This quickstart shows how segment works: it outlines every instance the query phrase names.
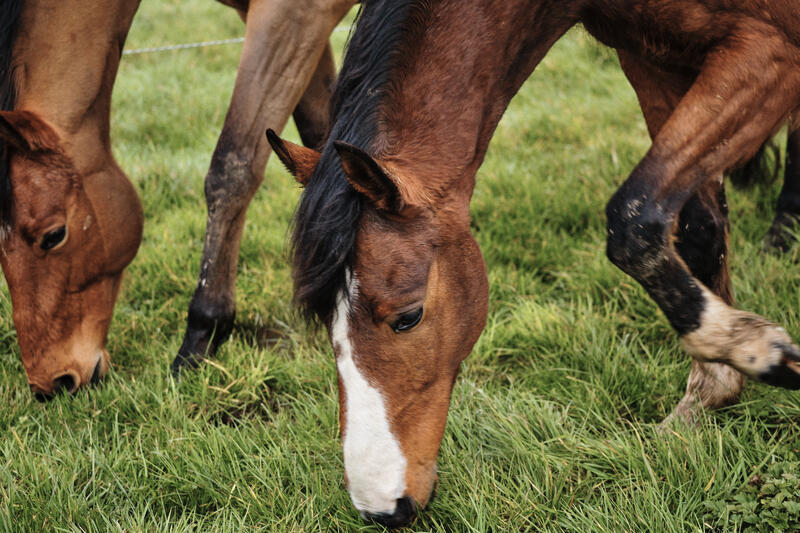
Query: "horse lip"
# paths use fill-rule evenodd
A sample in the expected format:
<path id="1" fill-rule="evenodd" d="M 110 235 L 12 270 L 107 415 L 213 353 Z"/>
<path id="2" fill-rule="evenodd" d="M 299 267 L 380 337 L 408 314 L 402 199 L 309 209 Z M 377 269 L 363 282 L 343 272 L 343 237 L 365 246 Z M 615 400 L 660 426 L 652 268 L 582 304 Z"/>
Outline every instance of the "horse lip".
<path id="1" fill-rule="evenodd" d="M 95 365 L 91 376 L 88 383 L 92 385 L 97 384 L 100 380 L 102 376 L 104 369 L 107 370 L 109 365 L 108 362 L 110 357 L 105 349 L 98 349 L 96 359 Z"/>
<path id="2" fill-rule="evenodd" d="M 100 356 L 97 361 L 91 377 L 90 380 L 90 384 L 95 384 L 99 382 L 100 378 L 100 372 L 102 356 Z"/>

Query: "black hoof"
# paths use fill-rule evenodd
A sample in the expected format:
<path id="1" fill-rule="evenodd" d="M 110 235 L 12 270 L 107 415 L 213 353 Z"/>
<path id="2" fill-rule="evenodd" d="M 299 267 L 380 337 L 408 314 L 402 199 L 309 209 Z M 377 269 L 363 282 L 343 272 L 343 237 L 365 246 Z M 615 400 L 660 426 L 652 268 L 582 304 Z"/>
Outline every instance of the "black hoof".
<path id="1" fill-rule="evenodd" d="M 780 347 L 783 357 L 782 364 L 777 365 L 773 365 L 765 372 L 759 376 L 760 380 L 771 385 L 793 390 L 800 390 L 800 353 L 795 346 L 781 345 Z"/>
<path id="2" fill-rule="evenodd" d="M 795 233 L 799 230 L 797 217 L 785 213 L 779 212 L 775 218 L 765 237 L 765 241 L 764 245 L 767 250 L 782 253 L 789 251 L 796 241 Z"/>
<path id="3" fill-rule="evenodd" d="M 408 525 L 416 515 L 417 512 L 415 503 L 409 497 L 404 497 L 397 500 L 395 512 L 391 514 L 386 514 L 382 513 L 376 514 L 364 513 L 364 519 L 374 522 L 389 528 L 396 528 Z"/>
<path id="4" fill-rule="evenodd" d="M 178 377 L 183 369 L 196 369 L 204 359 L 214 356 L 219 348 L 229 337 L 233 328 L 235 312 L 220 314 L 214 314 L 197 311 L 190 306 L 186 332 L 182 344 L 176 357 L 170 366 L 174 376 Z"/>

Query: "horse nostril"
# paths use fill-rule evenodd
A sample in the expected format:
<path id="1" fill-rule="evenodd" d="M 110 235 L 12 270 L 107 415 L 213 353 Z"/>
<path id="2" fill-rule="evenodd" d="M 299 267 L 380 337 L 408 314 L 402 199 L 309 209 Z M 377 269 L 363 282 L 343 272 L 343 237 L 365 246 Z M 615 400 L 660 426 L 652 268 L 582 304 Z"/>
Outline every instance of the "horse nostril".
<path id="1" fill-rule="evenodd" d="M 53 394 L 55 394 L 59 392 L 63 389 L 70 393 L 74 391 L 76 387 L 76 383 L 74 378 L 71 374 L 66 374 L 54 379 Z"/>
<path id="2" fill-rule="evenodd" d="M 102 359 L 103 358 L 99 359 L 95 367 L 92 375 L 90 380 L 90 384 L 94 385 L 99 382 L 102 363 Z"/>
<path id="3" fill-rule="evenodd" d="M 365 513 L 365 518 L 375 522 L 386 527 L 393 528 L 401 527 L 409 524 L 416 514 L 416 506 L 412 499 L 408 497 L 402 497 L 396 501 L 396 508 L 394 512 L 390 514 L 382 513 L 375 514 Z"/>

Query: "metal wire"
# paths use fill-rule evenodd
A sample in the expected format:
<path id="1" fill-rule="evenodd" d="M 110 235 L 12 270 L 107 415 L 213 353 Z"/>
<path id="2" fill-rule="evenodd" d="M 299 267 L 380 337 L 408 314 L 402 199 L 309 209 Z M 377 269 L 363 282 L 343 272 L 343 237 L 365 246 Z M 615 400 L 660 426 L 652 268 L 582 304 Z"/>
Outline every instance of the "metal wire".
<path id="1" fill-rule="evenodd" d="M 237 38 L 233 38 L 200 42 L 168 45 L 162 46 L 136 49 L 124 50 L 122 55 L 130 55 L 150 53 L 189 49 L 214 46 L 230 44 L 244 43 L 244 36 Z M 339 26 L 334 29 L 334 32 L 345 31 L 350 31 L 351 26 Z"/>
<path id="2" fill-rule="evenodd" d="M 191 43 L 170 45 L 154 47 L 126 50 L 123 51 L 123 55 L 129 55 L 178 50 L 204 47 L 228 44 L 240 43 L 244 42 L 244 37 L 236 38 Z"/>

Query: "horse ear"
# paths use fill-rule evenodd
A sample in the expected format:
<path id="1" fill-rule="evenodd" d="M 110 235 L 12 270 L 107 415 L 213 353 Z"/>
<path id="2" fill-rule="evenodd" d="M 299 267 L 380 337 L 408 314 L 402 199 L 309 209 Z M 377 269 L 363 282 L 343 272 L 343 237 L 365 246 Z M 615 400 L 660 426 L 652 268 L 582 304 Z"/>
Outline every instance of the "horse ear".
<path id="1" fill-rule="evenodd" d="M 349 181 L 356 191 L 367 197 L 376 208 L 393 213 L 399 213 L 406 207 L 406 203 L 391 172 L 381 163 L 362 150 L 350 144 L 340 141 L 334 141 L 334 145 L 339 155 L 342 166 Z"/>
<path id="2" fill-rule="evenodd" d="M 51 126 L 36 114 L 29 111 L 0 111 L 0 139 L 6 142 L 18 150 L 26 153 L 56 150 L 58 145 L 58 136 Z"/>
<path id="3" fill-rule="evenodd" d="M 305 186 L 311 177 L 320 158 L 321 154 L 315 150 L 287 141 L 281 139 L 271 128 L 266 131 L 267 139 L 274 152 L 278 157 L 285 167 L 295 178 L 301 185 Z"/>

